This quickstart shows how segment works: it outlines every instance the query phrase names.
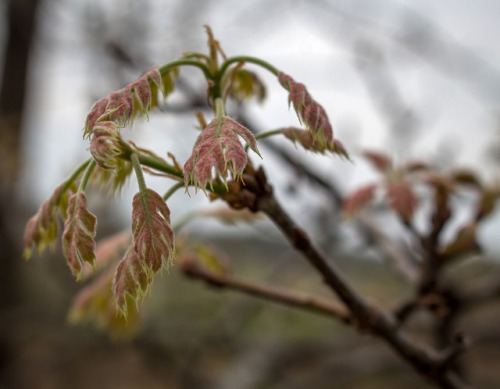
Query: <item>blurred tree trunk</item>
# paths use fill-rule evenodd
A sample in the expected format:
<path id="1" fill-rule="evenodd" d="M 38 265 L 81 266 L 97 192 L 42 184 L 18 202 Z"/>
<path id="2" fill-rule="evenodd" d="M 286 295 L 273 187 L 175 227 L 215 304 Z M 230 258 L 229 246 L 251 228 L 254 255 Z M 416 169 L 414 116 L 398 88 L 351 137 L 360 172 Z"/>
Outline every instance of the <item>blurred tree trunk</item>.
<path id="1" fill-rule="evenodd" d="M 15 264 L 19 260 L 18 249 L 10 227 L 16 209 L 15 204 L 14 190 L 19 168 L 22 113 L 24 107 L 29 53 L 34 32 L 35 12 L 38 0 L 12 0 L 8 3 L 7 20 L 9 25 L 5 53 L 5 62 L 0 93 L 0 152 L 2 156 L 2 162 L 0 166 L 0 302 L 0 309 L 15 303 L 16 279 L 14 272 Z"/>
<path id="2" fill-rule="evenodd" d="M 39 0 L 9 0 L 7 4 L 7 13 L 6 18 L 8 25 L 3 74 L 1 75 L 2 85 L 0 92 L 0 153 L 1 157 L 0 170 L 0 309 L 3 318 L 2 329 L 2 337 L 0 341 L 0 366 L 4 366 L 9 360 L 9 330 L 16 326 L 10 319 L 9 310 L 17 305 L 19 292 L 18 284 L 17 264 L 20 260 L 19 230 L 12 227 L 18 225 L 19 209 L 16 205 L 15 196 L 15 185 L 19 171 L 22 116 L 25 103 L 27 72 L 30 48 L 35 28 L 35 14 Z M 8 324 L 11 328 L 3 328 Z"/>

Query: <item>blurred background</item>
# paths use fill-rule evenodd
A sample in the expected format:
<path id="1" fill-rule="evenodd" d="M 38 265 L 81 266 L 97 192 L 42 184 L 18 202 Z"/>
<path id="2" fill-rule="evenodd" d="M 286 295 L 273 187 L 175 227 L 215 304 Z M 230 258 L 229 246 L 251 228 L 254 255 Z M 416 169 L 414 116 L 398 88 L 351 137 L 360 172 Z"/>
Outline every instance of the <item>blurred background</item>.
<path id="1" fill-rule="evenodd" d="M 366 148 L 382 150 L 401 163 L 412 159 L 428 161 L 444 170 L 459 166 L 473 169 L 481 179 L 493 181 L 499 178 L 500 28 L 500 3 L 493 0 L 466 1 L 381 1 L 367 0 L 269 1 L 121 0 L 4 0 L 0 5 L 0 156 L 0 388 L 288 388 L 425 388 L 427 384 L 380 342 L 357 333 L 332 320 L 225 291 L 210 288 L 173 270 L 158 279 L 140 309 L 141 324 L 133 336 L 117 337 L 90 324 L 68 325 L 67 312 L 82 283 L 75 283 L 58 249 L 26 262 L 22 260 L 23 225 L 55 187 L 88 156 L 88 142 L 81 137 L 85 116 L 94 101 L 136 79 L 147 68 L 174 60 L 186 51 L 205 51 L 207 38 L 202 25 L 209 24 L 227 55 L 249 55 L 262 58 L 304 84 L 327 111 L 337 136 L 351 153 L 353 162 L 305 153 L 286 143 L 270 142 L 261 147 L 269 178 L 295 219 L 309 231 L 360 291 L 383 305 L 392 306 L 409 290 L 407 284 L 389 270 L 352 227 L 339 226 L 339 206 L 334 194 L 344 195 L 374 178 L 374 173 L 358 155 Z M 328 296 L 318 278 L 265 220 L 246 226 L 228 226 L 212 221 L 198 221 L 187 227 L 190 239 L 223 247 L 235 273 L 257 281 Z M 152 112 L 148 122 L 138 122 L 125 131 L 127 137 L 163 156 L 170 150 L 182 164 L 189 155 L 196 136 L 194 111 L 205 110 L 205 82 L 195 70 L 181 70 L 177 88 L 160 112 Z M 469 315 L 459 324 L 474 340 L 467 365 L 471 379 L 484 389 L 500 386 L 498 298 Z M 286 93 L 267 72 L 254 68 L 267 86 L 267 97 L 262 105 L 254 103 L 231 107 L 232 113 L 256 132 L 297 124 L 295 113 L 288 110 Z M 131 199 L 137 188 L 133 182 L 116 199 L 91 192 L 91 208 L 99 220 L 98 238 L 117 232 L 130 225 Z M 499 274 L 498 214 L 494 214 L 482 226 L 481 243 L 486 253 L 476 260 L 473 274 Z M 174 221 L 202 207 L 214 207 L 203 194 L 186 197 L 180 190 L 169 202 Z M 303 165 L 333 191 L 301 179 L 305 174 L 289 166 L 299 154 Z M 162 193 L 169 187 L 161 177 L 147 177 L 148 184 Z"/>

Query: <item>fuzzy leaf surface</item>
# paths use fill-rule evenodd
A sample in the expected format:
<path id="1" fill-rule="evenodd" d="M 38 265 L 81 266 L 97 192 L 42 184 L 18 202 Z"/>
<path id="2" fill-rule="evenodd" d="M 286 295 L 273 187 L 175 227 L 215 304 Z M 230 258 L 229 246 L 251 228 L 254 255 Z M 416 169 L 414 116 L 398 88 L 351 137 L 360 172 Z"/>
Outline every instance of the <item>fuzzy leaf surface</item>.
<path id="1" fill-rule="evenodd" d="M 226 181 L 230 169 L 234 179 L 241 175 L 247 163 L 247 155 L 245 150 L 238 137 L 242 137 L 251 149 L 259 155 L 255 138 L 249 130 L 229 117 L 225 116 L 220 124 L 216 119 L 212 120 L 197 138 L 191 155 L 184 165 L 184 178 L 186 186 L 192 184 L 204 190 L 207 184 L 213 182 L 212 169 L 215 169 L 217 175 Z"/>
<path id="2" fill-rule="evenodd" d="M 144 296 L 151 281 L 147 273 L 141 260 L 135 251 L 134 246 L 131 246 L 127 251 L 117 266 L 114 275 L 112 287 L 116 302 L 116 306 L 123 316 L 128 316 L 132 307 L 128 303 L 128 299 L 130 298 L 135 302 Z"/>
<path id="3" fill-rule="evenodd" d="M 83 264 L 86 263 L 93 265 L 95 261 L 95 254 L 96 244 L 94 239 L 96 231 L 97 221 L 95 216 L 87 210 L 87 200 L 84 192 L 80 192 L 73 195 L 69 199 L 68 212 L 68 216 L 65 222 L 63 236 L 62 235 L 63 245 L 63 251 L 70 269 L 75 276 L 79 278 L 81 273 Z"/>
<path id="4" fill-rule="evenodd" d="M 170 212 L 165 202 L 161 196 L 151 189 L 147 189 L 144 193 L 139 192 L 135 195 L 133 201 L 132 226 L 134 242 L 134 250 L 141 264 L 149 279 L 151 279 L 154 275 L 162 266 L 169 267 L 173 258 L 175 249 L 174 240 L 174 234 L 170 224 Z"/>

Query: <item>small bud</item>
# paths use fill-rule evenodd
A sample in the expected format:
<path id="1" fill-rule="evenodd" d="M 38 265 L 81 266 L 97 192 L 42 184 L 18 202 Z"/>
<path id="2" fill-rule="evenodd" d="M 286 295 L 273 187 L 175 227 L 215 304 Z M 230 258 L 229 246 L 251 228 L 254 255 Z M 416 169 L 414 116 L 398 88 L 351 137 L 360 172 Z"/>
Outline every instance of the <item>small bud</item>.
<path id="1" fill-rule="evenodd" d="M 91 141 L 90 152 L 98 165 L 105 169 L 115 168 L 117 164 L 116 158 L 122 153 L 121 142 L 121 138 L 118 131 L 117 126 L 113 121 L 105 121 L 103 122 L 99 122 L 94 128 L 93 135 Z"/>

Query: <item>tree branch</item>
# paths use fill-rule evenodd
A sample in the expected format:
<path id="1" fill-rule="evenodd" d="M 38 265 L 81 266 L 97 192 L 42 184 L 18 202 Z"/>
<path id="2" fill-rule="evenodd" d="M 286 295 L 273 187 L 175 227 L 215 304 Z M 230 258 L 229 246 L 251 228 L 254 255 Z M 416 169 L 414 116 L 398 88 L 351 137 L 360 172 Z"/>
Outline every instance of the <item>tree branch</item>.
<path id="1" fill-rule="evenodd" d="M 298 250 L 321 275 L 324 281 L 350 309 L 355 323 L 357 327 L 385 340 L 398 354 L 412 365 L 419 373 L 435 382 L 443 388 L 455 389 L 467 387 L 462 383 L 459 377 L 448 369 L 443 369 L 449 357 L 444 357 L 435 350 L 412 340 L 403 332 L 394 316 L 371 304 L 355 291 L 336 268 L 326 258 L 313 243 L 305 232 L 299 227 L 293 221 L 283 209 L 275 198 L 262 168 L 256 171 L 249 164 L 241 181 L 233 181 L 228 184 L 229 191 L 221 196 L 229 205 L 237 209 L 247 208 L 254 212 L 261 211 L 268 215 L 289 241 L 294 248 Z"/>
<path id="2" fill-rule="evenodd" d="M 342 305 L 330 302 L 320 298 L 307 295 L 294 293 L 281 289 L 259 285 L 226 275 L 221 275 L 210 272 L 204 269 L 194 261 L 188 260 L 183 260 L 180 264 L 181 269 L 187 276 L 204 281 L 209 285 L 221 288 L 227 288 L 267 300 L 297 308 L 306 310 L 336 318 L 345 323 L 351 323 L 351 317 L 346 309 Z"/>

